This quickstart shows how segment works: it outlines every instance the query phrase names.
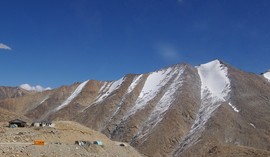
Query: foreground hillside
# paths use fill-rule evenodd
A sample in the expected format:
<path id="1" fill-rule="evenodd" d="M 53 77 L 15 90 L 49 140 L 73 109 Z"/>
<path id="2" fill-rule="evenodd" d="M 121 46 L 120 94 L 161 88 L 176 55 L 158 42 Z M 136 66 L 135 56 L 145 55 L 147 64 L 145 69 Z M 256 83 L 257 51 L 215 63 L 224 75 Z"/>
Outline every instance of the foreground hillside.
<path id="1" fill-rule="evenodd" d="M 56 128 L 36 128 L 32 127 L 22 128 L 7 128 L 5 123 L 1 123 L 0 134 L 0 156 L 18 156 L 22 157 L 27 156 L 35 157 L 39 156 L 48 157 L 72 157 L 76 156 L 95 157 L 105 157 L 109 156 L 116 157 L 125 157 L 129 156 L 134 157 L 139 157 L 141 156 L 135 149 L 128 145 L 129 144 L 124 143 L 125 146 L 120 146 L 121 142 L 116 142 L 109 140 L 106 136 L 102 134 L 85 127 L 75 122 L 62 121 L 60 122 L 56 122 Z M 80 146 L 75 144 L 76 140 L 93 141 L 99 140 L 103 142 L 102 146 L 92 144 L 89 146 Z M 45 140 L 45 145 L 41 146 L 33 145 L 34 140 Z"/>
<path id="2" fill-rule="evenodd" d="M 68 86 L 63 86 L 59 88 L 42 92 L 28 92 L 18 88 L 4 88 L 0 101 L 0 107 L 26 117 L 34 121 L 39 120 L 60 120 L 75 121 L 90 128 L 103 133 L 112 140 L 126 142 L 136 148 L 140 153 L 152 157 L 175 156 L 185 157 L 208 156 L 249 156 L 269 156 L 270 146 L 270 81 L 269 72 L 259 75 L 242 71 L 219 60 L 215 60 L 208 63 L 197 66 L 186 64 L 178 64 L 145 74 L 129 74 L 115 81 L 103 81 L 89 80 Z M 20 95 L 13 93 L 24 92 Z"/>

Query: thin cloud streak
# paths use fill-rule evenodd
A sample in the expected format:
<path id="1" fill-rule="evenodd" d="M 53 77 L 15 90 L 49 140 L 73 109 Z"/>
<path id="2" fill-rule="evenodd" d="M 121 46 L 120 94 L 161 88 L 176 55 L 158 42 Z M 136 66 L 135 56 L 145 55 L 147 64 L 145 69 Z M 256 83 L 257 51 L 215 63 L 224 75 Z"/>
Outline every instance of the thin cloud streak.
<path id="1" fill-rule="evenodd" d="M 12 49 L 8 46 L 2 43 L 0 43 L 0 49 L 10 50 Z"/>
<path id="2" fill-rule="evenodd" d="M 183 0 L 177 0 L 179 4 L 180 3 L 183 3 L 185 1 Z"/>
<path id="3" fill-rule="evenodd" d="M 179 53 L 177 49 L 174 45 L 170 44 L 166 44 L 162 43 L 164 44 L 159 44 L 156 48 L 157 51 L 160 56 L 165 60 L 170 62 L 175 61 L 181 60 L 179 59 L 181 58 Z"/>

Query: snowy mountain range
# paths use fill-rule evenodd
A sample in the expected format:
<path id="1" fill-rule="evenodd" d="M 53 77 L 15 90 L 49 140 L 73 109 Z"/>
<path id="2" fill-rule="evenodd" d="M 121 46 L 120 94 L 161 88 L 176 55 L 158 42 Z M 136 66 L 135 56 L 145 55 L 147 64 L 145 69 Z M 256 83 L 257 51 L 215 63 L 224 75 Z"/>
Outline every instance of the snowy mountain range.
<path id="1" fill-rule="evenodd" d="M 23 115 L 33 120 L 68 120 L 75 121 L 105 134 L 113 140 L 128 142 L 146 156 L 186 156 L 190 157 L 201 156 L 236 156 L 242 153 L 246 156 L 252 156 L 252 152 L 264 156 L 270 156 L 270 72 L 258 75 L 241 71 L 219 60 L 215 60 L 195 67 L 188 64 L 179 64 L 146 74 L 130 74 L 123 77 L 118 80 L 105 82 L 93 80 L 88 80 L 84 82 L 49 90 L 41 90 L 37 92 L 24 93 L 15 97 L 0 89 L 0 107 Z"/>

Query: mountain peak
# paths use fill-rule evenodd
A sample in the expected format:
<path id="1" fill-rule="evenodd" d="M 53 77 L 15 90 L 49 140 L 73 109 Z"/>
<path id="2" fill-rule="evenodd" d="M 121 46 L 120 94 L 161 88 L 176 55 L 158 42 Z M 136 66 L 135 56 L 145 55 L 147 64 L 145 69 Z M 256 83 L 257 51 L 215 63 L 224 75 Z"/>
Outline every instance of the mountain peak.
<path id="1" fill-rule="evenodd" d="M 66 86 L 46 92 L 28 92 L 24 90 L 0 88 L 0 107 L 22 115 L 34 121 L 39 120 L 72 120 L 102 132 L 115 141 L 124 141 L 128 142 L 142 153 L 149 157 L 160 156 L 184 156 L 188 157 L 199 156 L 218 156 L 215 151 L 230 146 L 238 153 L 228 155 L 231 149 L 224 150 L 224 156 L 236 156 L 241 153 L 251 152 L 247 148 L 264 150 L 268 156 L 270 146 L 269 141 L 265 140 L 270 138 L 268 134 L 264 134 L 270 129 L 269 115 L 270 107 L 269 101 L 270 91 L 267 81 L 260 76 L 241 71 L 222 61 L 217 59 L 195 67 L 189 64 L 181 63 L 143 74 L 129 74 L 115 81 L 87 81 Z M 43 90 L 40 86 L 31 86 L 25 83 L 21 88 L 34 91 Z M 270 80 L 270 71 L 261 74 Z"/>
<path id="2" fill-rule="evenodd" d="M 262 75 L 265 77 L 269 82 L 270 80 L 270 69 Z"/>
<path id="3" fill-rule="evenodd" d="M 210 61 L 206 63 L 200 65 L 208 65 L 221 64 L 223 63 L 221 60 L 217 59 Z"/>
<path id="4" fill-rule="evenodd" d="M 218 97 L 223 99 L 228 92 L 224 92 L 229 90 L 225 88 L 229 87 L 230 82 L 228 78 L 227 77 L 227 69 L 219 60 L 215 60 L 204 64 L 203 64 L 197 67 L 198 71 L 202 81 L 202 88 L 207 88 L 207 90 Z"/>

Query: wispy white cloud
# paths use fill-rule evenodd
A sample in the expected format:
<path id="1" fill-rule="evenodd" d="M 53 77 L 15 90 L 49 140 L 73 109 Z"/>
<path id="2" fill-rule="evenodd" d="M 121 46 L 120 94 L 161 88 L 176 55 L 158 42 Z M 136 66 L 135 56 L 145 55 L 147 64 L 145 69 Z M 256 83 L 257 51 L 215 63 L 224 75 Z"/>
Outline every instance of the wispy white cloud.
<path id="1" fill-rule="evenodd" d="M 39 85 L 33 86 L 32 86 L 28 84 L 23 84 L 19 86 L 20 88 L 30 91 L 34 91 L 41 92 L 47 90 L 51 90 L 51 88 L 49 87 L 45 88 Z"/>
<path id="2" fill-rule="evenodd" d="M 180 3 L 183 3 L 185 1 L 183 0 L 177 0 L 179 4 Z"/>
<path id="3" fill-rule="evenodd" d="M 8 46 L 2 43 L 0 43 L 0 49 L 10 50 L 12 49 Z"/>
<path id="4" fill-rule="evenodd" d="M 177 50 L 176 46 L 175 46 L 172 44 L 164 43 L 160 43 L 162 44 L 159 44 L 155 47 L 157 51 L 158 54 L 165 60 L 170 62 L 175 61 L 179 61 L 181 57 L 180 56 L 179 50 Z"/>

